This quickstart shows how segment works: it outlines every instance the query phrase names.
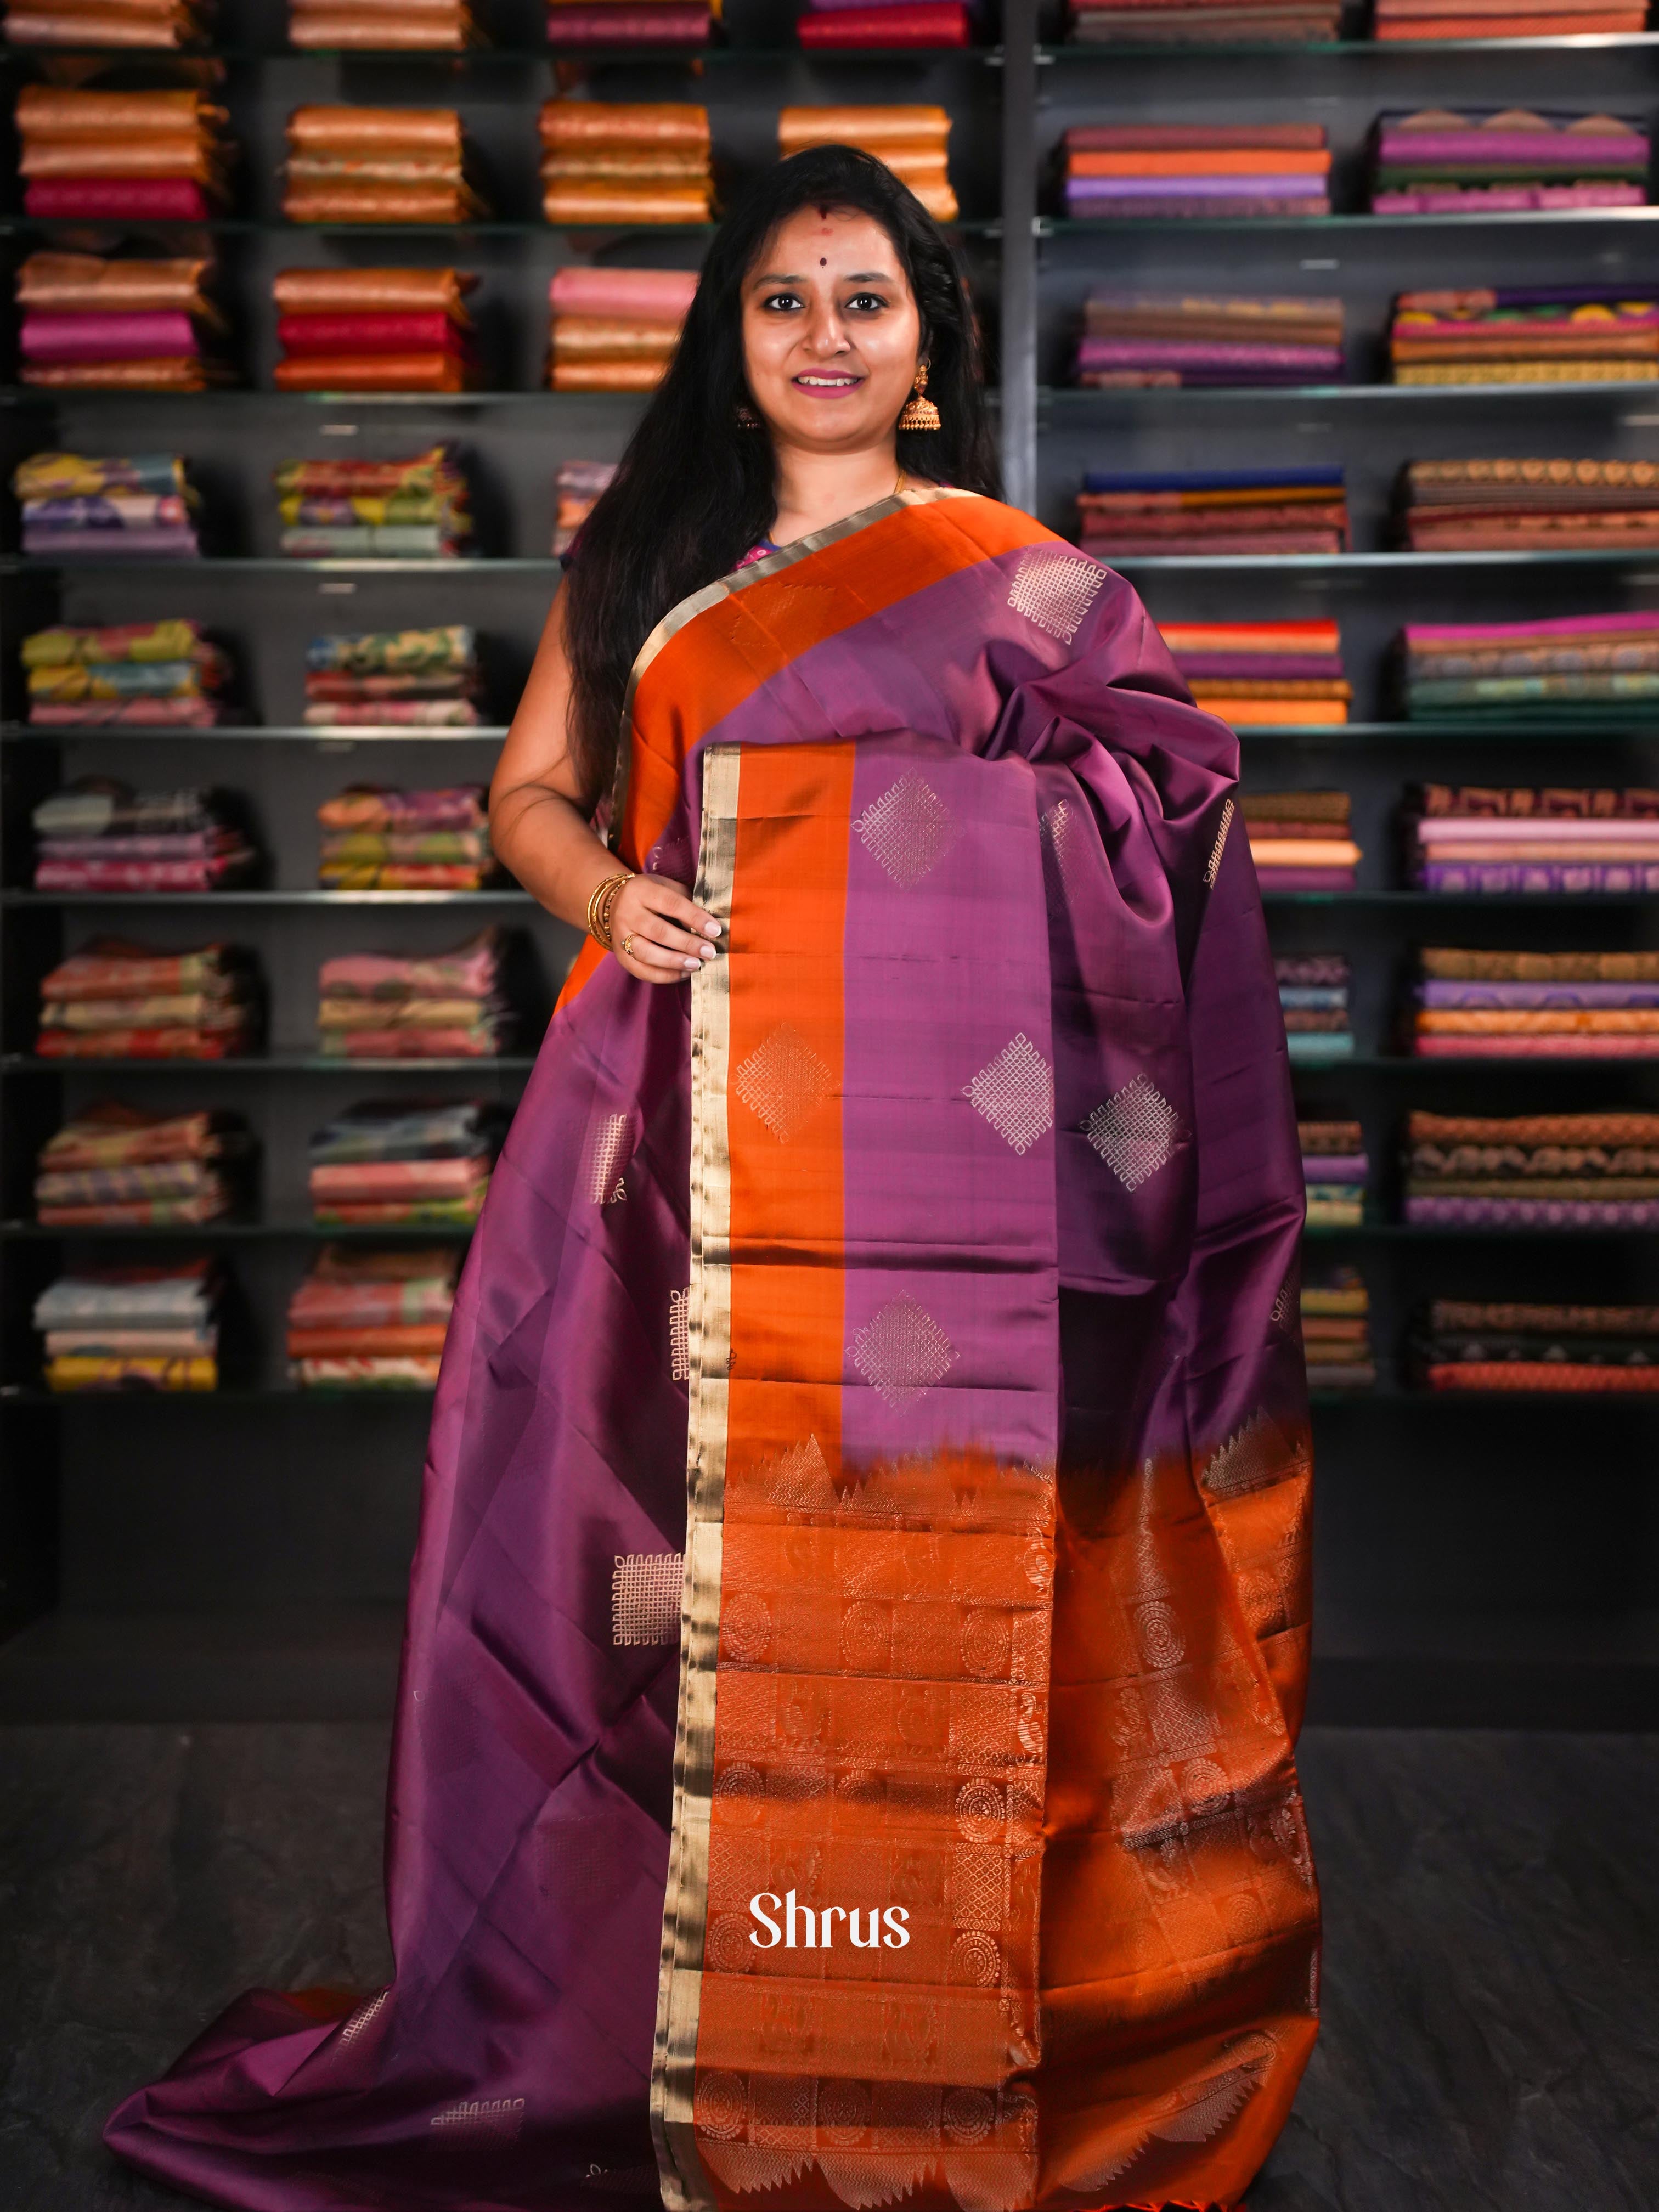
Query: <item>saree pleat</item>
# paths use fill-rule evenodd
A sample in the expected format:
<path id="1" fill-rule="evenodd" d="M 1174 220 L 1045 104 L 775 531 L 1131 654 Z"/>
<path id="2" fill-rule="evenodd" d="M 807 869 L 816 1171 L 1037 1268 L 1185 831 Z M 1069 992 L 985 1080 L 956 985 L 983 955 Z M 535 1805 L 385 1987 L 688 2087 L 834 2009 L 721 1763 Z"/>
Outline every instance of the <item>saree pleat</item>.
<path id="1" fill-rule="evenodd" d="M 1237 788 L 1237 740 L 1193 705 L 1130 590 L 1012 510 L 945 492 L 902 495 L 742 569 L 672 611 L 635 662 L 613 821 L 622 858 L 686 883 L 726 924 L 720 956 L 683 989 L 646 988 L 589 945 L 574 967 L 495 1175 L 454 1306 L 432 1431 L 394 1747 L 386 1870 L 396 1977 L 379 1993 L 251 1994 L 110 2122 L 108 2141 L 143 2170 L 233 2207 L 816 2212 L 902 2202 L 917 2212 L 1053 2212 L 1237 2204 L 1282 2124 L 1316 2033 L 1318 1904 L 1292 1759 L 1307 1666 L 1309 1435 L 1296 1269 L 1304 1188 L 1278 995 Z"/>

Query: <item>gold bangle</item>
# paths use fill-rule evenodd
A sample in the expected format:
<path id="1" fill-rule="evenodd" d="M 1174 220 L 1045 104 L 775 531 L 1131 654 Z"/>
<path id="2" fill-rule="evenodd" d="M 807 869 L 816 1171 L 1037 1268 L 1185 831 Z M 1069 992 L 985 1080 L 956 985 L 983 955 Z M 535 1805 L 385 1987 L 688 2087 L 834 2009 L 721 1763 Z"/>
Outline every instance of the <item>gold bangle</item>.
<path id="1" fill-rule="evenodd" d="M 622 889 L 631 878 L 634 872 L 627 871 L 602 879 L 592 890 L 586 906 L 587 931 L 605 951 L 612 949 L 611 919 L 616 900 Z"/>

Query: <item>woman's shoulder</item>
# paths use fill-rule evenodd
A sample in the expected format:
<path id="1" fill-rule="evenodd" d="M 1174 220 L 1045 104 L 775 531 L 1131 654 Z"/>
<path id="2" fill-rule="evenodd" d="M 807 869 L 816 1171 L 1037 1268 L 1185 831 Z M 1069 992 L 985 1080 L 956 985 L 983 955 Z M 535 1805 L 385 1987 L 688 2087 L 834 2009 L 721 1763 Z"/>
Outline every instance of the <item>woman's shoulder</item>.
<path id="1" fill-rule="evenodd" d="M 929 510 L 939 517 L 941 525 L 965 533 L 980 544 L 986 554 L 993 556 L 1032 546 L 1048 545 L 1076 554 L 1076 547 L 1026 512 L 991 495 L 936 486 L 937 499 L 928 503 Z"/>

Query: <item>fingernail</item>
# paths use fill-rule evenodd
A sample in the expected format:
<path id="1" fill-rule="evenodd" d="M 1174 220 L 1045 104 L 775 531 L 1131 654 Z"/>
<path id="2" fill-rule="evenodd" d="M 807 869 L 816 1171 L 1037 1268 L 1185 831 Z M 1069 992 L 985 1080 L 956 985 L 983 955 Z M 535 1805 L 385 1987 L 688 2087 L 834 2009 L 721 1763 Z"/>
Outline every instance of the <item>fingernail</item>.
<path id="1" fill-rule="evenodd" d="M 701 963 L 700 960 L 688 957 L 684 962 L 684 966 L 688 971 L 694 971 L 700 968 Z"/>
<path id="2" fill-rule="evenodd" d="M 717 937 L 720 933 L 721 925 L 716 921 L 712 921 L 705 925 L 705 933 L 710 937 Z"/>

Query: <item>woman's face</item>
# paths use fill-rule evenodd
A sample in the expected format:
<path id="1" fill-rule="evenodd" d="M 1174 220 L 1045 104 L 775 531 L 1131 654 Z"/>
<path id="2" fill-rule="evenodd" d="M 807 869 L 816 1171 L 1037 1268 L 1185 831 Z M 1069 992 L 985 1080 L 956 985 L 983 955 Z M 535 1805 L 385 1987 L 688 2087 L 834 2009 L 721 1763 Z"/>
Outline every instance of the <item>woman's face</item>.
<path id="1" fill-rule="evenodd" d="M 763 250 L 743 288 L 743 343 L 747 382 L 755 404 L 776 437 L 798 447 L 823 452 L 864 450 L 889 438 L 914 382 L 921 345 L 919 313 L 894 243 L 879 222 L 854 210 L 807 208 L 784 221 Z"/>

